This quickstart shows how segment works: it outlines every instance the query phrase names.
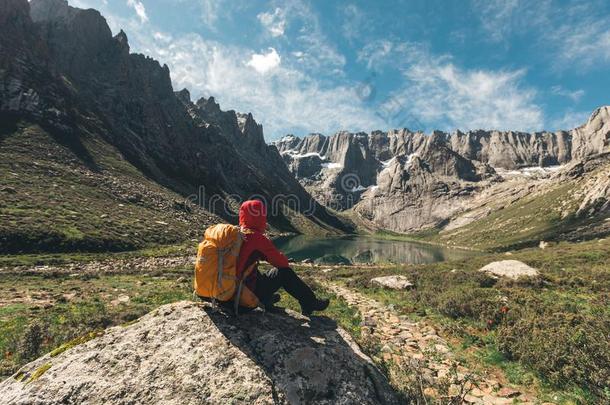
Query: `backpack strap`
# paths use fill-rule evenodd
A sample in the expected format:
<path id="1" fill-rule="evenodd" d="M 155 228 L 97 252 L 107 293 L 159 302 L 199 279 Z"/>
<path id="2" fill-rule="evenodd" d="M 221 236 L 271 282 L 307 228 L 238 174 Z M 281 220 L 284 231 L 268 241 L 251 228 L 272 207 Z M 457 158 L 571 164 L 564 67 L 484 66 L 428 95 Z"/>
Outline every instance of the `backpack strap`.
<path id="1" fill-rule="evenodd" d="M 244 272 L 242 276 L 239 280 L 238 289 L 235 297 L 234 298 L 234 304 L 235 316 L 239 315 L 239 307 L 240 299 L 245 279 L 249 276 L 256 267 L 257 262 L 255 262 L 250 265 Z"/>

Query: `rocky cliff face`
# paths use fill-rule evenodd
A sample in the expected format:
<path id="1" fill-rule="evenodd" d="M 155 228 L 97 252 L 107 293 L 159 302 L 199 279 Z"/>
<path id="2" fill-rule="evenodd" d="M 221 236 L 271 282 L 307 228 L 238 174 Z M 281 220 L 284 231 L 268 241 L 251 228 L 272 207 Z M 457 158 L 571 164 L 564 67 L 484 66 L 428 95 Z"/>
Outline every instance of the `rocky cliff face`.
<path id="1" fill-rule="evenodd" d="M 262 128 L 250 114 L 222 111 L 213 98 L 191 102 L 188 91 L 174 93 L 168 67 L 144 55 L 130 53 L 127 35 L 122 31 L 113 36 L 104 18 L 96 10 L 83 10 L 71 7 L 63 0 L 9 0 L 0 4 L 0 113 L 12 122 L 27 120 L 60 134 L 68 142 L 78 142 L 84 134 L 97 136 L 117 148 L 127 160 L 148 177 L 168 188 L 185 196 L 192 196 L 198 204 L 228 219 L 232 219 L 241 200 L 256 196 L 264 199 L 272 206 L 270 224 L 279 230 L 335 232 L 349 228 L 313 199 L 286 169 L 278 152 L 264 143 Z"/>
<path id="2" fill-rule="evenodd" d="M 547 173 L 552 167 L 580 160 L 585 160 L 610 150 L 610 107 L 602 107 L 594 112 L 585 125 L 569 131 L 530 133 L 517 132 L 483 131 L 456 132 L 452 134 L 436 131 L 429 135 L 404 129 L 386 132 L 354 133 L 341 132 L 328 137 L 320 134 L 312 134 L 302 139 L 289 135 L 274 143 L 290 169 L 307 189 L 321 202 L 340 210 L 353 208 L 365 222 L 372 226 L 403 232 L 411 232 L 434 226 L 443 226 L 452 216 L 469 208 L 472 198 L 481 191 L 514 175 L 533 175 L 532 167 L 542 168 L 536 175 Z"/>
<path id="3" fill-rule="evenodd" d="M 130 326 L 110 328 L 102 336 L 64 351 L 59 349 L 25 366 L 17 373 L 0 384 L 0 394 L 5 404 L 44 403 L 81 403 L 98 404 L 109 403 L 220 404 L 288 404 L 310 403 L 325 404 L 396 404 L 398 399 L 386 380 L 348 335 L 328 318 L 318 318 L 311 322 L 293 313 L 274 314 L 254 312 L 236 318 L 201 304 L 180 302 L 161 307 Z"/>

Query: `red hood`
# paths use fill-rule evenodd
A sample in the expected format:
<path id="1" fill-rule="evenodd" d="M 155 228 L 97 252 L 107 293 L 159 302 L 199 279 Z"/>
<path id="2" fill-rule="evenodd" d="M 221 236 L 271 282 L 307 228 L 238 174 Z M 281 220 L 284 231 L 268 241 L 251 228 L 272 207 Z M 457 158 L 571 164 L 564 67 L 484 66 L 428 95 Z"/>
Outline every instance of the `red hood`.
<path id="1" fill-rule="evenodd" d="M 241 227 L 261 232 L 264 232 L 267 224 L 267 215 L 266 208 L 262 202 L 258 200 L 249 200 L 242 203 L 239 212 L 239 223 Z"/>

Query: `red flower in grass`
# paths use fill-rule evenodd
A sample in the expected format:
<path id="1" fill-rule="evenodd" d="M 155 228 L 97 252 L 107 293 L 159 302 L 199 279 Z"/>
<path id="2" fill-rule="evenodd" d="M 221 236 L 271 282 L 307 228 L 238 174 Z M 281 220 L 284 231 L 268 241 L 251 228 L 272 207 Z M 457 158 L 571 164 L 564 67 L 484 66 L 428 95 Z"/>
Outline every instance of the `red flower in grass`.
<path id="1" fill-rule="evenodd" d="M 502 306 L 500 310 L 500 311 L 502 314 L 506 314 L 509 310 L 510 309 L 506 306 Z"/>

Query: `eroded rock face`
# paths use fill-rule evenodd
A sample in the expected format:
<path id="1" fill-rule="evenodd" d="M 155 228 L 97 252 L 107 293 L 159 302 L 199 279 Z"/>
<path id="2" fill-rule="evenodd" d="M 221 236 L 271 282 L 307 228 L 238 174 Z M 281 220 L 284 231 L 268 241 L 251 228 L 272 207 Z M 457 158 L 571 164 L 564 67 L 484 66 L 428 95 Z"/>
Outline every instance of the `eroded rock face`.
<path id="1" fill-rule="evenodd" d="M 361 353 L 350 337 L 327 318 L 319 318 L 310 322 L 294 313 L 274 314 L 255 312 L 236 317 L 212 310 L 208 305 L 181 302 L 161 307 L 129 326 L 111 328 L 102 336 L 68 350 L 54 357 L 47 355 L 23 367 L 20 373 L 0 383 L 0 394 L 5 404 L 32 403 L 84 403 L 95 404 L 118 403 L 211 404 L 241 403 L 248 404 L 287 403 L 352 404 L 398 404 L 397 398 L 385 379 L 373 365 L 370 359 Z M 37 371 L 40 376 L 28 382 Z"/>
<path id="2" fill-rule="evenodd" d="M 501 182 L 519 177 L 530 179 L 550 176 L 557 166 L 579 161 L 585 162 L 596 156 L 610 151 L 610 107 L 602 107 L 595 111 L 584 126 L 568 131 L 529 133 L 509 131 L 477 131 L 446 133 L 436 130 L 429 135 L 404 129 L 385 132 L 375 131 L 369 134 L 340 132 L 329 137 L 314 133 L 302 139 L 291 135 L 274 142 L 289 169 L 320 202 L 339 210 L 353 209 L 366 226 L 402 232 L 412 232 L 433 227 L 443 227 L 456 215 L 474 208 L 472 200 L 485 190 Z M 600 180 L 594 187 L 595 191 L 584 202 L 587 207 L 593 204 L 605 207 L 607 182 Z M 452 227 L 459 223 L 453 220 Z"/>

